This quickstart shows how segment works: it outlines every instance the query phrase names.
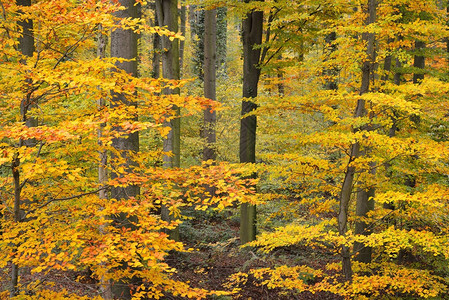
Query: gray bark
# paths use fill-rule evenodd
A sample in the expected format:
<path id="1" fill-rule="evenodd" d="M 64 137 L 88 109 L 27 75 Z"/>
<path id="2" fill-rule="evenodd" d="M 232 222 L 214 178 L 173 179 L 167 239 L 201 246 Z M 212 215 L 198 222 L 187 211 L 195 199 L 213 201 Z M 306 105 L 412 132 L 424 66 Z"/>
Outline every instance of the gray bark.
<path id="1" fill-rule="evenodd" d="M 263 11 L 252 11 L 248 13 L 243 21 L 242 27 L 243 31 L 242 35 L 243 43 L 243 97 L 246 99 L 242 101 L 241 116 L 243 116 L 255 110 L 258 106 L 250 99 L 257 97 L 260 72 L 259 64 L 261 52 L 261 48 L 255 49 L 254 47 L 261 44 L 262 40 L 263 26 Z M 240 137 L 239 154 L 241 163 L 255 163 L 256 130 L 257 126 L 257 119 L 255 115 L 242 118 L 240 126 Z M 255 239 L 256 235 L 256 207 L 247 203 L 241 204 L 240 229 L 240 240 L 242 244 L 246 243 Z"/>
<path id="2" fill-rule="evenodd" d="M 152 44 L 153 48 L 152 53 L 152 77 L 155 78 L 159 78 L 161 74 L 160 74 L 161 52 L 161 38 L 158 33 L 154 33 L 153 36 Z M 159 24 L 157 17 L 157 13 L 155 3 L 153 3 L 152 7 L 154 11 L 154 26 L 158 26 Z"/>
<path id="3" fill-rule="evenodd" d="M 170 41 L 168 37 L 165 36 L 161 38 L 163 51 L 162 56 L 162 76 L 167 79 L 180 80 L 179 52 L 179 42 L 177 39 Z M 164 141 L 163 151 L 168 152 L 172 152 L 175 156 L 164 156 L 164 167 L 180 167 L 180 121 L 178 117 L 169 123 L 165 124 L 171 128 L 170 132 Z M 178 30 L 178 0 L 157 0 L 156 5 L 157 15 L 159 26 L 166 26 L 170 31 L 177 32 Z M 167 88 L 162 92 L 166 95 L 175 94 L 179 94 L 179 89 L 169 89 Z M 173 109 L 178 116 L 179 114 L 179 108 L 175 107 Z"/>
<path id="4" fill-rule="evenodd" d="M 138 35 L 131 30 L 116 29 L 111 34 L 111 57 L 130 59 L 132 61 L 117 62 L 116 67 L 134 76 L 137 76 L 137 47 Z M 125 161 L 125 169 L 130 172 L 132 171 L 133 162 L 129 154 L 139 151 L 139 134 L 136 132 L 128 134 L 126 137 L 120 137 L 112 139 L 112 146 L 121 153 L 120 154 Z M 127 199 L 138 196 L 140 192 L 139 186 L 130 185 L 126 187 L 115 187 L 111 188 L 111 199 Z M 116 13 L 116 17 L 121 18 L 138 18 L 138 10 L 134 0 L 119 0 L 120 4 L 126 9 Z M 131 291 L 129 285 L 122 281 L 114 281 L 112 284 L 112 293 L 114 297 L 122 299 L 131 299 Z M 129 106 L 134 106 L 138 104 L 126 98 L 125 95 L 114 93 L 110 105 L 112 109 L 122 104 Z M 124 216 L 114 217 L 115 226 L 124 226 L 131 227 L 128 219 Z M 124 175 L 111 172 L 111 179 Z M 132 116 L 132 119 L 136 120 L 138 116 Z M 121 131 L 121 128 L 115 128 L 116 131 Z"/>
<path id="5" fill-rule="evenodd" d="M 216 100 L 216 20 L 216 9 L 205 11 L 205 22 L 204 45 L 204 96 L 209 99 Z M 211 111 L 210 106 L 204 110 L 203 136 L 205 139 L 206 144 L 203 150 L 203 160 L 216 160 L 216 155 L 215 147 L 216 137 L 215 125 L 216 123 L 216 111 Z"/>
<path id="6" fill-rule="evenodd" d="M 100 147 L 99 155 L 98 176 L 98 181 L 101 187 L 104 188 L 99 191 L 99 199 L 107 199 L 108 196 L 106 188 L 105 190 L 107 179 L 107 151 L 100 148 L 103 146 L 103 145 L 100 139 L 103 134 L 103 128 L 107 124 L 101 124 L 98 130 L 98 144 Z M 101 33 L 102 26 L 100 24 L 97 45 L 97 57 L 101 58 L 105 58 L 106 56 L 107 36 Z M 100 283 L 101 287 L 101 294 L 104 299 L 113 299 L 111 283 L 101 278 Z M 98 109 L 101 110 L 106 106 L 105 99 L 101 98 L 97 100 Z M 100 227 L 100 232 L 104 233 L 104 228 Z"/>
<path id="7" fill-rule="evenodd" d="M 111 34 L 111 57 L 131 59 L 131 61 L 116 62 L 117 67 L 134 76 L 137 76 L 137 45 L 138 35 L 131 30 L 116 29 Z M 127 167 L 129 171 L 133 163 L 127 153 L 128 151 L 135 152 L 139 151 L 139 136 L 138 132 L 128 134 L 128 137 L 121 137 L 113 139 L 112 144 L 113 147 L 121 152 L 123 156 L 126 160 Z M 129 186 L 127 187 L 117 187 L 111 189 L 111 197 L 115 199 L 128 198 L 136 196 L 139 194 L 139 186 Z M 137 8 L 134 0 L 121 0 L 120 4 L 127 8 L 116 13 L 117 17 L 122 18 L 137 18 Z M 130 106 L 138 105 L 136 103 L 127 99 L 124 95 L 115 93 L 112 98 L 111 103 L 111 108 L 116 107 L 122 104 Z M 112 173 L 110 177 L 117 178 L 118 174 Z M 137 116 L 133 116 L 133 119 L 137 120 Z M 120 128 L 116 128 L 116 130 L 121 130 Z"/>
<path id="8" fill-rule="evenodd" d="M 184 3 L 181 7 L 180 14 L 180 28 L 182 36 L 185 37 L 186 33 L 186 15 L 187 13 L 186 6 Z M 184 54 L 185 42 L 186 41 L 182 40 L 180 42 L 180 50 L 179 48 L 180 56 L 180 74 L 184 73 L 183 72 L 184 62 Z"/>
<path id="9" fill-rule="evenodd" d="M 168 37 L 165 36 L 161 38 L 162 42 L 162 49 L 165 49 L 162 53 L 162 75 L 164 78 L 178 80 L 180 79 L 179 50 L 179 42 L 177 39 L 170 41 Z M 180 167 L 180 120 L 179 117 L 164 124 L 171 129 L 169 133 L 163 142 L 163 151 L 173 153 L 173 156 L 166 155 L 163 157 L 164 165 L 167 168 Z M 170 31 L 177 32 L 178 30 L 178 0 L 156 0 L 156 9 L 159 26 L 166 26 Z M 168 208 L 162 205 L 161 212 L 162 219 L 168 221 L 171 219 Z M 163 92 L 164 95 L 179 94 L 179 89 L 172 89 L 166 88 Z M 175 240 L 179 240 L 179 230 L 177 229 L 170 232 L 170 237 Z M 180 112 L 179 107 L 173 107 L 174 112 L 178 117 Z"/>

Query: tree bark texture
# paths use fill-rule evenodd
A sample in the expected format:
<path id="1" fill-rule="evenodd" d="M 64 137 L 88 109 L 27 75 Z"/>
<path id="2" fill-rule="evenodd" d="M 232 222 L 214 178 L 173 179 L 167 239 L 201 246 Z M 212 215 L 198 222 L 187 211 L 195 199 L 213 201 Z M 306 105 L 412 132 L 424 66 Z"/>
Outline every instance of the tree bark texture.
<path id="1" fill-rule="evenodd" d="M 159 78 L 161 74 L 160 70 L 161 56 L 161 38 L 159 34 L 155 33 L 153 34 L 152 45 L 153 46 L 152 53 L 152 77 L 157 79 L 158 78 Z M 153 4 L 151 6 L 154 12 L 154 21 L 153 25 L 155 26 L 159 25 L 156 7 L 155 3 L 151 3 Z"/>
<path id="2" fill-rule="evenodd" d="M 138 35 L 131 30 L 116 29 L 111 34 L 111 57 L 124 58 L 131 61 L 116 62 L 116 66 L 121 69 L 130 74 L 137 76 L 137 45 Z M 127 169 L 130 170 L 132 162 L 128 154 L 130 151 L 135 152 L 139 151 L 139 136 L 138 131 L 134 133 L 130 133 L 127 137 L 114 138 L 112 142 L 112 146 L 121 152 L 123 157 L 126 159 Z M 127 187 L 116 187 L 111 189 L 111 197 L 115 199 L 127 198 L 137 196 L 139 193 L 139 186 L 129 186 Z M 116 13 L 116 16 L 120 18 L 137 18 L 137 8 L 134 0 L 121 0 L 120 4 L 127 8 Z M 111 103 L 111 107 L 116 107 L 120 105 L 135 106 L 137 104 L 127 99 L 124 95 L 115 93 L 112 98 Z M 118 174 L 112 173 L 110 177 L 117 178 Z M 132 118 L 137 119 L 137 115 Z"/>
<path id="3" fill-rule="evenodd" d="M 347 230 L 347 225 L 348 209 L 352 193 L 353 182 L 356 169 L 351 163 L 360 156 L 360 144 L 357 142 L 351 145 L 350 153 L 350 157 L 343 182 L 340 197 L 338 220 L 339 235 L 345 235 Z M 366 94 L 369 90 L 371 76 L 374 60 L 374 53 L 375 37 L 373 33 L 364 33 L 361 38 L 367 42 L 367 50 L 366 48 L 367 60 L 363 62 L 362 71 L 362 79 L 360 91 L 360 95 Z M 349 247 L 343 245 L 341 250 L 342 258 L 343 273 L 347 281 L 352 281 L 352 276 L 351 255 Z M 376 0 L 368 0 L 368 3 L 366 7 L 367 18 L 364 23 L 367 25 L 374 23 L 376 18 L 376 9 L 377 5 Z M 365 100 L 359 99 L 356 106 L 355 117 L 358 118 L 362 117 L 366 114 L 365 105 Z M 362 207 L 368 207 L 368 204 L 358 203 Z M 366 199 L 366 197 L 361 197 L 358 201 Z M 354 131 L 360 130 L 360 128 L 355 128 Z"/>
<path id="4" fill-rule="evenodd" d="M 116 67 L 134 76 L 137 76 L 137 47 L 138 35 L 131 30 L 116 29 L 111 34 L 111 57 L 123 58 L 131 61 L 116 62 Z M 125 162 L 124 168 L 131 173 L 133 162 L 129 154 L 139 152 L 139 134 L 136 132 L 128 134 L 126 137 L 120 137 L 112 139 L 112 146 L 119 151 Z M 111 188 L 111 199 L 127 199 L 138 196 L 140 192 L 139 186 L 131 185 L 126 187 L 115 187 Z M 138 10 L 134 0 L 120 0 L 120 5 L 126 9 L 116 12 L 115 16 L 119 18 L 138 18 Z M 115 298 L 124 299 L 131 299 L 131 290 L 127 283 L 120 281 L 115 281 L 112 285 L 112 293 Z M 114 93 L 110 104 L 111 108 L 121 105 L 130 106 L 138 105 L 124 96 L 126 95 Z M 115 226 L 131 226 L 125 216 L 114 217 Z M 116 178 L 124 175 L 111 172 L 111 178 Z M 118 131 L 121 131 L 121 128 L 114 128 Z M 132 116 L 133 119 L 137 119 L 137 116 Z"/>
<path id="5" fill-rule="evenodd" d="M 187 9 L 185 4 L 182 4 L 180 11 L 180 28 L 182 36 L 185 37 L 186 35 L 186 21 Z M 179 52 L 180 54 L 180 63 L 179 61 L 180 67 L 180 76 L 183 72 L 184 64 L 184 57 L 185 41 L 181 39 L 180 44 Z"/>
<path id="6" fill-rule="evenodd" d="M 205 10 L 205 20 L 204 43 L 204 96 L 209 99 L 216 100 L 216 22 L 217 24 L 216 15 L 216 9 Z M 204 110 L 204 118 L 202 134 L 205 139 L 206 144 L 203 150 L 203 160 L 216 160 L 216 150 L 215 152 L 216 134 L 215 128 L 216 120 L 216 112 L 211 110 L 209 107 Z"/>
<path id="7" fill-rule="evenodd" d="M 260 48 L 255 49 L 255 46 L 260 45 L 262 41 L 263 25 L 263 11 L 252 11 L 248 13 L 243 21 L 242 27 L 243 31 L 242 35 L 243 43 L 243 97 L 241 113 L 242 117 L 240 127 L 240 137 L 239 154 L 241 163 L 255 163 L 256 130 L 257 126 L 257 119 L 255 115 L 245 117 L 247 114 L 255 110 L 258 106 L 250 99 L 257 97 L 260 72 L 259 64 L 261 52 Z M 240 238 L 242 245 L 255 239 L 256 233 L 256 206 L 245 203 L 241 205 L 240 230 Z"/>
<path id="8" fill-rule="evenodd" d="M 226 64 L 227 58 L 227 7 L 220 7 L 216 9 L 216 65 L 218 73 L 218 76 L 225 75 L 227 72 L 227 62 Z"/>
<path id="9" fill-rule="evenodd" d="M 176 39 L 171 41 L 167 36 L 161 37 L 163 53 L 162 54 L 162 76 L 167 79 L 180 80 L 179 50 L 179 41 Z M 166 125 L 171 128 L 170 132 L 164 140 L 163 148 L 164 152 L 172 152 L 173 156 L 164 155 L 164 166 L 169 167 L 180 167 L 180 118 L 174 118 Z M 178 32 L 178 0 L 156 0 L 157 18 L 160 26 L 162 27 L 166 26 L 171 32 Z M 166 88 L 163 92 L 166 95 L 179 94 L 179 89 L 170 89 Z M 179 117 L 179 108 L 174 107 L 175 112 Z"/>
<path id="10" fill-rule="evenodd" d="M 177 38 L 171 42 L 167 36 L 161 37 L 163 53 L 162 54 L 162 76 L 167 79 L 180 80 L 179 49 L 179 42 Z M 170 127 L 170 132 L 164 140 L 163 143 L 163 152 L 172 152 L 173 156 L 164 155 L 163 159 L 164 163 L 164 167 L 169 168 L 180 167 L 180 121 L 179 117 L 177 117 L 164 125 Z M 166 26 L 171 32 L 178 32 L 178 0 L 156 0 L 157 19 L 161 27 Z M 170 221 L 169 209 L 165 206 L 161 206 L 161 218 L 166 221 Z M 164 95 L 168 95 L 179 94 L 179 89 L 172 89 L 166 88 L 163 92 Z M 171 231 L 169 236 L 174 240 L 179 240 L 179 228 Z M 180 111 L 178 107 L 172 107 L 176 116 L 179 116 Z"/>
<path id="11" fill-rule="evenodd" d="M 107 176 L 107 151 L 103 149 L 100 149 L 99 153 L 98 177 L 98 181 L 100 185 L 103 189 L 99 190 L 99 199 L 108 199 L 108 193 L 106 188 Z M 108 36 L 102 33 L 102 27 L 100 24 L 99 29 L 97 44 L 97 57 L 102 59 L 106 57 L 106 52 L 107 42 Z M 102 277 L 100 280 L 100 286 L 101 294 L 104 299 L 113 299 L 112 290 L 112 286 L 110 281 L 105 281 Z M 98 130 L 98 145 L 102 147 L 101 137 L 103 136 L 103 128 L 107 125 L 103 122 Z M 98 109 L 101 110 L 105 108 L 106 103 L 105 99 L 101 98 L 97 100 Z M 104 228 L 102 225 L 99 230 L 104 234 Z"/>

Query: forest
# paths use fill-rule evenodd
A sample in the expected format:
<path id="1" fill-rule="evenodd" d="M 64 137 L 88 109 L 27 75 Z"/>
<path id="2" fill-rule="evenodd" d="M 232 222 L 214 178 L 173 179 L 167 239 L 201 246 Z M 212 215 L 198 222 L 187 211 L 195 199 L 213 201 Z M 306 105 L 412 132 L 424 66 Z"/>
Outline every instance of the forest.
<path id="1" fill-rule="evenodd" d="M 222 299 L 449 299 L 449 1 L 441 0 L 8 0 L 0 0 L 0 299 Z"/>

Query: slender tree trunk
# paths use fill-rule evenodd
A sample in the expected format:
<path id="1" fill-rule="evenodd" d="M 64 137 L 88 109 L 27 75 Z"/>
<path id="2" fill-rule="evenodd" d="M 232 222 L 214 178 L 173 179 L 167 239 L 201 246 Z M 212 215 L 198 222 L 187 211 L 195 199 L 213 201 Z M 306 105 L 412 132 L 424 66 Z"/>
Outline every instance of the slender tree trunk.
<path id="1" fill-rule="evenodd" d="M 152 77 L 155 78 L 159 78 L 161 74 L 160 74 L 161 52 L 161 38 L 159 34 L 155 33 L 154 32 L 152 42 L 153 46 L 152 57 Z M 152 3 L 152 7 L 154 12 L 154 26 L 158 26 L 159 25 L 156 7 L 155 3 Z"/>
<path id="2" fill-rule="evenodd" d="M 180 79 L 179 52 L 179 41 L 176 39 L 172 41 L 167 37 L 163 35 L 162 40 L 162 74 L 164 78 L 178 80 Z M 163 152 L 171 152 L 174 156 L 165 155 L 163 159 L 165 168 L 180 167 L 180 118 L 175 118 L 165 125 L 171 129 L 163 143 Z M 166 26 L 170 31 L 177 32 L 178 30 L 178 0 L 156 0 L 156 7 L 159 26 Z M 168 207 L 164 206 L 161 209 L 161 218 L 169 222 L 170 219 Z M 166 88 L 163 92 L 164 95 L 179 94 L 179 89 L 170 89 Z M 179 230 L 177 229 L 170 232 L 170 237 L 175 240 L 179 240 Z M 173 107 L 174 113 L 179 117 L 180 112 L 178 107 Z"/>
<path id="3" fill-rule="evenodd" d="M 99 190 L 99 199 L 108 199 L 107 189 L 106 191 L 107 173 L 106 167 L 107 165 L 107 151 L 102 149 L 103 145 L 101 138 L 103 135 L 103 128 L 107 125 L 103 122 L 98 130 L 98 144 L 100 147 L 99 154 L 98 177 L 98 181 L 100 185 L 103 189 Z M 106 57 L 107 35 L 102 33 L 102 27 L 100 24 L 99 29 L 97 45 L 97 57 L 102 59 Z M 101 278 L 100 282 L 100 286 L 101 292 L 103 298 L 108 300 L 113 299 L 111 283 Z M 97 100 L 97 106 L 100 111 L 104 109 L 106 104 L 105 99 L 101 98 Z M 100 227 L 100 232 L 105 233 L 103 227 Z"/>
<path id="4" fill-rule="evenodd" d="M 187 11 L 185 3 L 183 3 L 181 7 L 180 14 L 180 28 L 182 36 L 185 37 L 186 33 L 186 17 Z M 185 41 L 181 39 L 180 44 L 179 50 L 180 56 L 180 63 L 179 61 L 180 67 L 180 74 L 183 74 L 184 66 L 184 55 Z"/>
<path id="5" fill-rule="evenodd" d="M 227 74 L 227 39 L 227 7 L 221 7 L 216 9 L 216 62 L 217 70 L 219 75 L 218 76 Z"/>
<path id="6" fill-rule="evenodd" d="M 20 159 L 17 152 L 13 159 L 12 164 L 12 169 L 14 189 L 14 222 L 19 223 L 21 220 L 20 214 L 21 196 L 21 192 L 20 173 L 19 169 L 20 163 Z M 19 271 L 19 267 L 16 263 L 12 263 L 11 270 L 11 285 L 10 296 L 11 298 L 18 295 L 19 291 L 18 285 Z"/>
<path id="7" fill-rule="evenodd" d="M 18 22 L 18 26 L 22 28 L 22 35 L 19 39 L 19 44 L 18 46 L 20 53 L 26 57 L 32 57 L 35 50 L 33 28 L 32 20 L 28 19 Z M 20 165 L 20 159 L 17 152 L 13 159 L 11 167 L 12 168 L 14 191 L 14 202 L 13 206 L 14 216 L 14 222 L 21 222 L 21 197 L 22 185 L 20 181 L 20 173 L 19 169 Z M 22 122 L 25 122 L 26 126 L 31 127 L 37 126 L 37 120 L 33 118 L 28 118 L 27 115 L 28 110 L 34 105 L 33 101 L 31 98 L 31 93 L 27 91 L 25 96 L 21 102 L 20 110 Z M 11 270 L 11 283 L 10 298 L 18 295 L 19 291 L 18 287 L 19 271 L 19 267 L 16 263 L 12 263 Z M 35 145 L 35 140 L 19 140 L 19 147 L 25 145 L 30 147 Z M 16 3 L 19 7 L 31 6 L 31 0 L 17 0 Z M 29 85 L 32 82 L 24 82 L 25 85 Z M 26 59 L 22 59 L 22 63 L 25 63 Z"/>
<path id="8" fill-rule="evenodd" d="M 199 9 L 197 5 L 193 5 L 190 21 L 191 35 L 191 41 L 193 49 L 192 61 L 192 70 L 194 75 L 198 77 L 201 82 L 204 82 L 204 44 L 205 16 L 205 12 L 203 9 Z"/>
<path id="9" fill-rule="evenodd" d="M 255 110 L 258 106 L 250 99 L 257 97 L 258 87 L 258 83 L 260 75 L 259 63 L 261 51 L 260 47 L 255 50 L 255 46 L 260 45 L 262 41 L 263 23 L 263 11 L 251 11 L 243 21 L 242 27 L 243 31 L 243 98 L 241 115 L 244 116 Z M 257 119 L 254 115 L 241 118 L 240 131 L 240 149 L 239 154 L 241 163 L 255 163 L 256 130 L 257 126 Z M 256 233 L 256 207 L 247 203 L 241 204 L 240 229 L 240 242 L 244 244 L 255 239 Z"/>
<path id="10" fill-rule="evenodd" d="M 340 235 L 345 235 L 347 230 L 347 222 L 349 202 L 351 198 L 353 182 L 356 169 L 350 164 L 360 156 L 360 144 L 357 142 L 351 146 L 349 163 L 345 173 L 345 177 L 343 183 L 340 196 L 339 212 L 338 217 L 338 227 Z M 363 63 L 362 72 L 362 79 L 360 93 L 361 96 L 369 91 L 370 80 L 373 67 L 374 50 L 375 38 L 373 33 L 364 33 L 362 37 L 367 43 L 367 49 L 366 51 L 368 59 Z M 349 247 L 343 245 L 341 253 L 342 257 L 343 272 L 346 280 L 348 281 L 352 280 L 352 276 L 351 255 Z M 367 25 L 375 22 L 377 5 L 376 0 L 368 0 L 368 4 L 366 8 L 367 16 L 365 23 Z M 359 118 L 365 116 L 366 112 L 365 105 L 365 100 L 360 99 L 357 103 L 355 114 L 355 118 Z M 367 199 L 364 196 L 362 200 Z M 355 131 L 360 130 L 360 129 L 355 129 Z"/>
<path id="11" fill-rule="evenodd" d="M 137 77 L 137 47 L 138 35 L 131 30 L 115 29 L 111 34 L 111 57 L 124 58 L 131 61 L 116 62 L 116 66 L 121 69 L 130 74 Z M 137 132 L 128 134 L 126 137 L 120 137 L 112 139 L 112 146 L 122 154 L 120 154 L 125 161 L 125 168 L 128 172 L 132 172 L 133 161 L 129 153 L 135 153 L 139 151 L 139 134 Z M 139 186 L 134 185 L 130 185 L 125 187 L 115 187 L 111 188 L 111 199 L 127 199 L 138 196 L 140 192 Z M 121 18 L 138 18 L 138 11 L 134 0 L 119 0 L 120 4 L 126 8 L 116 13 L 116 17 Z M 122 299 L 131 299 L 131 289 L 125 282 L 115 281 L 112 285 L 112 293 L 114 297 Z M 134 106 L 138 104 L 129 100 L 122 94 L 114 93 L 110 104 L 111 108 L 121 105 Z M 124 215 L 114 218 L 117 225 L 130 223 L 124 222 L 126 218 Z M 111 178 L 118 178 L 123 174 L 111 173 Z M 116 128 L 117 132 L 122 130 L 120 128 Z M 133 119 L 137 119 L 137 116 L 132 116 Z"/>
<path id="12" fill-rule="evenodd" d="M 214 9 L 205 11 L 205 21 L 204 44 L 204 96 L 209 99 L 216 100 L 216 20 L 216 9 Z M 215 129 L 216 119 L 216 112 L 211 110 L 211 108 L 205 108 L 204 113 L 203 136 L 205 139 L 206 144 L 203 150 L 203 160 L 216 160 L 216 153 L 215 149 L 216 135 Z"/>

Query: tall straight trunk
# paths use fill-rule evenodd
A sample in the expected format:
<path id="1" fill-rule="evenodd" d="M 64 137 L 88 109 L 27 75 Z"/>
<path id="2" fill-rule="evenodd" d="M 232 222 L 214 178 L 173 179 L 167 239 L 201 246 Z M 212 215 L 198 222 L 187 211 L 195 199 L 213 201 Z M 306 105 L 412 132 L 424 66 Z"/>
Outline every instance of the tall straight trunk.
<path id="1" fill-rule="evenodd" d="M 180 80 L 179 50 L 179 42 L 177 38 L 171 41 L 168 37 L 164 36 L 161 38 L 163 51 L 162 54 L 162 76 L 167 79 Z M 173 156 L 166 155 L 164 158 L 164 165 L 167 167 L 180 167 L 180 122 L 179 118 L 175 118 L 167 125 L 171 128 L 170 132 L 164 141 L 164 152 L 173 152 Z M 157 19 L 161 27 L 166 26 L 169 31 L 178 32 L 178 0 L 156 0 Z M 167 88 L 162 92 L 166 95 L 179 94 L 179 89 L 171 89 Z M 174 107 L 173 109 L 178 116 L 179 114 L 179 107 Z"/>
<path id="2" fill-rule="evenodd" d="M 152 55 L 151 60 L 152 58 L 152 77 L 155 78 L 159 78 L 160 76 L 161 51 L 161 38 L 159 34 L 155 33 L 153 35 L 152 44 L 153 48 Z M 159 24 L 158 19 L 155 3 L 151 5 L 154 12 L 154 21 L 153 25 L 156 26 Z"/>
<path id="3" fill-rule="evenodd" d="M 33 23 L 31 19 L 27 19 L 22 21 L 18 22 L 18 26 L 22 28 L 22 35 L 19 39 L 18 50 L 19 48 L 20 53 L 26 57 L 32 57 L 35 50 L 33 28 Z M 20 164 L 20 159 L 17 152 L 13 159 L 11 166 L 13 176 L 14 194 L 13 210 L 14 214 L 14 222 L 21 222 L 21 204 L 22 200 L 21 198 L 22 184 L 20 181 L 20 172 L 19 168 Z M 26 94 L 22 100 L 20 107 L 21 121 L 25 122 L 26 126 L 31 127 L 37 126 L 37 120 L 33 118 L 28 118 L 27 113 L 28 111 L 33 105 L 30 92 L 26 92 Z M 18 285 L 19 275 L 19 265 L 12 263 L 11 268 L 11 282 L 10 297 L 18 296 L 19 291 Z M 19 147 L 24 146 L 35 146 L 35 140 L 20 140 Z M 16 3 L 19 7 L 31 6 L 31 0 L 17 0 Z M 31 82 L 24 81 L 24 85 L 29 85 Z M 26 59 L 22 59 L 22 63 L 25 63 Z"/>
<path id="4" fill-rule="evenodd" d="M 216 100 L 216 25 L 217 21 L 216 16 L 216 9 L 214 9 L 205 11 L 205 21 L 204 44 L 204 96 L 209 99 Z M 215 147 L 216 137 L 215 127 L 216 121 L 216 112 L 212 111 L 209 107 L 204 110 L 203 136 L 205 139 L 206 144 L 203 150 L 203 160 L 216 160 L 216 155 Z"/>
<path id="5" fill-rule="evenodd" d="M 180 10 L 180 28 L 182 36 L 185 37 L 186 33 L 186 19 L 187 11 L 185 3 L 183 3 Z M 183 74 L 184 66 L 184 57 L 185 41 L 181 39 L 179 49 L 180 60 L 179 65 L 180 63 L 180 74 Z"/>
<path id="6" fill-rule="evenodd" d="M 191 58 L 193 74 L 202 82 L 204 82 L 204 46 L 205 14 L 205 10 L 199 8 L 199 6 L 193 5 L 193 10 L 190 21 L 191 36 L 192 50 L 192 58 Z"/>
<path id="7" fill-rule="evenodd" d="M 251 11 L 246 16 L 242 23 L 243 55 L 243 97 L 241 115 L 244 116 L 255 110 L 258 106 L 250 99 L 257 97 L 260 73 L 260 69 L 258 65 L 260 60 L 261 48 L 254 48 L 262 43 L 263 22 L 263 11 Z M 241 120 L 240 129 L 240 137 L 239 154 L 241 163 L 255 163 L 256 130 L 257 126 L 257 119 L 255 115 L 243 117 Z M 255 239 L 256 233 L 256 206 L 246 203 L 241 204 L 240 229 L 240 240 L 242 244 L 249 242 Z"/>
<path id="8" fill-rule="evenodd" d="M 115 29 L 111 34 L 111 57 L 123 58 L 130 61 L 117 62 L 116 66 L 129 74 L 137 77 L 137 49 L 138 35 L 131 30 Z M 126 137 L 120 137 L 112 139 L 112 146 L 119 151 L 125 162 L 125 169 L 131 173 L 133 162 L 129 153 L 134 153 L 139 151 L 139 134 L 137 132 L 128 134 Z M 111 199 L 127 199 L 138 196 L 140 192 L 139 186 L 134 185 L 123 187 L 115 187 L 111 188 Z M 115 13 L 118 18 L 138 18 L 138 11 L 134 0 L 120 0 L 120 5 L 126 8 Z M 125 282 L 117 281 L 112 283 L 112 293 L 114 297 L 122 299 L 130 299 L 132 294 L 129 287 Z M 124 94 L 113 93 L 110 105 L 113 108 L 123 104 L 127 106 L 136 106 L 136 103 L 126 98 Z M 122 223 L 130 223 L 125 221 L 125 216 L 114 217 L 117 226 Z M 111 172 L 111 178 L 116 178 L 124 175 Z M 122 131 L 119 127 L 114 129 L 118 131 Z M 137 119 L 137 116 L 132 116 L 133 119 Z"/>
<path id="9" fill-rule="evenodd" d="M 179 49 L 179 42 L 177 38 L 172 41 L 164 35 L 161 39 L 162 41 L 162 76 L 167 79 L 180 80 Z M 163 161 L 166 168 L 180 167 L 180 120 L 178 117 L 165 124 L 170 128 L 170 132 L 164 140 L 163 143 L 163 152 L 170 152 L 174 155 L 164 155 Z M 156 7 L 158 22 L 161 27 L 166 26 L 169 31 L 178 32 L 178 0 L 156 0 Z M 161 209 L 161 216 L 163 220 L 170 221 L 169 209 L 164 205 Z M 179 94 L 179 89 L 172 89 L 166 88 L 162 93 L 166 95 Z M 170 232 L 170 237 L 175 240 L 179 240 L 179 232 L 177 229 Z M 180 112 L 179 107 L 173 107 L 175 115 L 179 116 Z"/>
<path id="10" fill-rule="evenodd" d="M 21 221 L 20 213 L 21 197 L 21 192 L 20 173 L 19 169 L 20 163 L 20 159 L 17 152 L 13 159 L 11 167 L 12 168 L 14 191 L 14 221 L 17 223 Z M 11 298 L 18 295 L 19 293 L 18 281 L 19 277 L 19 267 L 16 263 L 12 263 L 11 268 L 11 285 L 10 296 Z"/>
<path id="11" fill-rule="evenodd" d="M 98 144 L 100 147 L 99 154 L 98 177 L 98 181 L 102 189 L 99 192 L 99 199 L 107 199 L 108 197 L 106 188 L 107 176 L 107 151 L 101 148 L 105 145 L 101 142 L 101 138 L 103 135 L 103 128 L 107 125 L 103 122 L 98 130 Z M 102 59 L 106 57 L 107 35 L 102 33 L 102 27 L 100 24 L 99 29 L 97 44 L 97 57 Z M 112 291 L 110 282 L 105 280 L 101 277 L 100 284 L 101 294 L 104 299 L 113 299 Z M 105 99 L 101 98 L 97 100 L 97 106 L 100 111 L 105 108 L 106 103 Z M 100 227 L 100 232 L 104 234 L 104 228 Z"/>
<path id="12" fill-rule="evenodd" d="M 350 156 L 342 186 L 340 197 L 338 220 L 339 235 L 345 235 L 347 230 L 347 226 L 348 208 L 352 193 L 352 189 L 356 168 L 351 163 L 360 156 L 360 144 L 356 142 L 350 147 Z M 363 63 L 362 72 L 362 79 L 360 91 L 361 96 L 369 91 L 370 80 L 373 67 L 375 37 L 373 33 L 364 33 L 362 39 L 367 42 L 367 50 L 366 48 L 367 60 Z M 349 247 L 342 245 L 342 251 L 341 249 L 343 272 L 346 280 L 351 282 L 352 276 L 351 255 Z M 366 26 L 375 22 L 377 5 L 376 0 L 369 0 L 366 8 L 367 18 L 365 21 Z M 359 99 L 356 106 L 355 116 L 357 119 L 366 115 L 365 100 Z M 360 128 L 353 129 L 357 132 Z"/>
<path id="13" fill-rule="evenodd" d="M 221 7 L 216 9 L 216 63 L 217 69 L 219 76 L 227 74 L 227 62 L 226 64 L 227 58 L 227 7 Z"/>

